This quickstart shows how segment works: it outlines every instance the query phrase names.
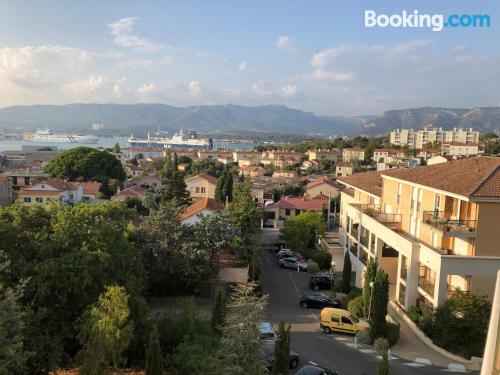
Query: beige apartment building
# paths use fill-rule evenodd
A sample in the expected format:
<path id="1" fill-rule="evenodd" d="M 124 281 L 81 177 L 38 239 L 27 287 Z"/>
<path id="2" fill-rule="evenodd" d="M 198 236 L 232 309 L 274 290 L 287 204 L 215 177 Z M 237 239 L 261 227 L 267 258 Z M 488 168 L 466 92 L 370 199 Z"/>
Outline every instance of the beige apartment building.
<path id="1" fill-rule="evenodd" d="M 338 155 L 338 151 L 336 150 L 326 150 L 318 149 L 316 150 L 308 150 L 305 154 L 308 156 L 309 160 L 319 160 L 317 161 L 326 160 L 331 160 L 329 161 L 337 162 Z"/>
<path id="2" fill-rule="evenodd" d="M 363 149 L 359 148 L 347 148 L 343 149 L 342 154 L 343 161 L 347 162 L 364 161 L 365 157 L 365 152 Z"/>
<path id="3" fill-rule="evenodd" d="M 390 132 L 390 144 L 402 146 L 407 145 L 412 148 L 420 149 L 428 143 L 434 142 L 445 143 L 455 142 L 468 143 L 479 143 L 479 132 L 475 131 L 471 128 L 469 129 L 455 128 L 452 130 L 444 130 L 441 128 L 433 128 L 428 126 L 421 130 L 415 131 L 412 129 L 397 129 Z"/>
<path id="4" fill-rule="evenodd" d="M 449 292 L 456 288 L 485 294 L 492 296 L 496 273 L 500 268 L 500 233 L 499 229 L 500 207 L 500 158 L 490 157 L 480 157 L 460 160 L 412 169 L 394 169 L 382 172 L 367 172 L 337 179 L 348 188 L 342 192 L 341 205 L 341 236 L 345 250 L 349 252 L 356 275 L 356 286 L 362 286 L 366 264 L 370 258 L 378 258 L 380 265 L 389 275 L 391 285 L 390 299 L 399 303 L 405 310 L 420 303 L 436 306 L 445 300 Z"/>

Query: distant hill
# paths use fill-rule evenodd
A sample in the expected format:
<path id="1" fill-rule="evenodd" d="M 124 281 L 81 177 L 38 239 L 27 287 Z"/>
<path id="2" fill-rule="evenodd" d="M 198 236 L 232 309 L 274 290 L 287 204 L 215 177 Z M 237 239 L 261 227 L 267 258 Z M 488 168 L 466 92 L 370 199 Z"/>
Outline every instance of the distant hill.
<path id="1" fill-rule="evenodd" d="M 160 104 L 134 104 L 130 105 L 112 104 L 72 104 L 63 106 L 45 105 L 19 106 L 0 108 L 0 129 L 9 130 L 33 130 L 46 127 L 59 131 L 85 133 L 93 133 L 101 135 L 142 135 L 156 130 L 158 125 L 163 131 L 174 132 L 181 128 L 193 129 L 205 134 L 255 132 L 295 133 L 312 136 L 353 135 L 384 135 L 396 128 L 407 128 L 420 129 L 427 125 L 432 125 L 449 129 L 456 127 L 473 127 L 482 131 L 495 130 L 500 129 L 500 107 L 480 107 L 471 109 L 426 107 L 421 108 L 387 111 L 377 116 L 317 116 L 312 113 L 277 105 L 269 105 L 252 107 L 228 104 L 187 107 L 183 108 Z M 102 129 L 97 130 L 90 128 L 93 123 L 104 125 Z"/>

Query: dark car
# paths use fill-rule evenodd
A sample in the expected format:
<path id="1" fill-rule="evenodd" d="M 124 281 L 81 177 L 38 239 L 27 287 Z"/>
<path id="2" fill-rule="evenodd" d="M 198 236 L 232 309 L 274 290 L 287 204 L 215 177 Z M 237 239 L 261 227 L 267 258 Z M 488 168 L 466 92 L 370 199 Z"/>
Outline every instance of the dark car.
<path id="1" fill-rule="evenodd" d="M 323 308 L 328 307 L 339 308 L 340 306 L 339 302 L 332 299 L 325 295 L 321 293 L 315 292 L 308 292 L 301 295 L 300 300 L 300 306 L 307 308 Z"/>
<path id="2" fill-rule="evenodd" d="M 309 284 L 310 288 L 314 290 L 318 290 L 331 289 L 333 285 L 335 282 L 335 278 L 327 274 L 322 273 L 318 273 L 316 274 L 315 274 L 310 277 Z"/>
<path id="3" fill-rule="evenodd" d="M 268 343 L 264 348 L 264 354 L 266 361 L 268 370 L 272 370 L 274 363 L 275 351 L 275 347 L 274 343 Z M 300 355 L 292 350 L 290 350 L 290 361 L 289 365 L 291 369 L 296 369 L 299 363 L 300 359 Z"/>
<path id="4" fill-rule="evenodd" d="M 298 370 L 299 371 L 295 374 L 298 375 L 340 375 L 337 371 L 326 368 L 316 365 L 307 365 Z"/>

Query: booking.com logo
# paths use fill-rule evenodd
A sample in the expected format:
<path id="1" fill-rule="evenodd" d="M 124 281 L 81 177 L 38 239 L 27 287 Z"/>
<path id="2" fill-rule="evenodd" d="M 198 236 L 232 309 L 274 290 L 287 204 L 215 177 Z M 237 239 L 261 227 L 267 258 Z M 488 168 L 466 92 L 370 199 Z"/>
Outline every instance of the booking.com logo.
<path id="1" fill-rule="evenodd" d="M 448 16 L 441 14 L 421 14 L 417 9 L 412 12 L 404 11 L 400 14 L 386 15 L 388 14 L 378 14 L 372 10 L 365 10 L 365 27 L 369 28 L 376 27 L 387 28 L 385 27 L 400 28 L 429 28 L 436 32 L 441 31 L 445 28 L 486 28 L 490 27 L 491 23 L 490 15 L 484 14 L 452 14 Z"/>

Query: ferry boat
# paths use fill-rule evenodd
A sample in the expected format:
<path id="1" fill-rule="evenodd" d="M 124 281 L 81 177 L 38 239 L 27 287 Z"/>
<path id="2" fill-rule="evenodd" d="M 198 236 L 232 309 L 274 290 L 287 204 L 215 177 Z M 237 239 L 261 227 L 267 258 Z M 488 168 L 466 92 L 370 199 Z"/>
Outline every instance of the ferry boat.
<path id="1" fill-rule="evenodd" d="M 94 144 L 98 142 L 99 138 L 95 136 L 91 135 L 74 135 L 59 133 L 55 133 L 50 129 L 39 129 L 34 133 L 24 134 L 24 140 L 31 142 L 40 142 L 69 143 L 73 143 Z"/>
<path id="2" fill-rule="evenodd" d="M 171 148 L 186 149 L 190 149 L 213 148 L 213 139 L 199 139 L 196 131 L 189 131 L 187 138 L 181 129 L 179 133 L 175 133 L 171 138 L 165 137 L 160 137 L 160 130 L 152 137 L 148 132 L 148 137 L 144 139 L 135 138 L 133 135 L 129 138 L 129 143 L 130 147 L 143 148 L 148 148 L 167 149 Z"/>

